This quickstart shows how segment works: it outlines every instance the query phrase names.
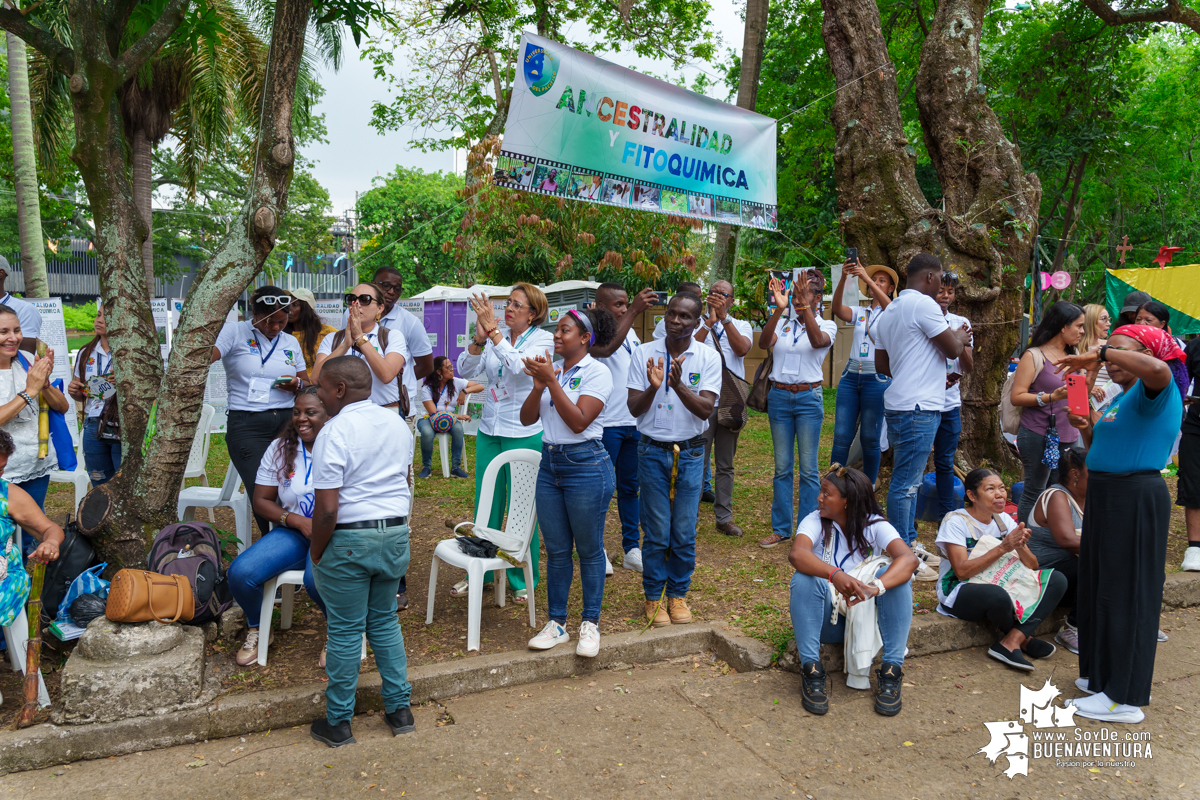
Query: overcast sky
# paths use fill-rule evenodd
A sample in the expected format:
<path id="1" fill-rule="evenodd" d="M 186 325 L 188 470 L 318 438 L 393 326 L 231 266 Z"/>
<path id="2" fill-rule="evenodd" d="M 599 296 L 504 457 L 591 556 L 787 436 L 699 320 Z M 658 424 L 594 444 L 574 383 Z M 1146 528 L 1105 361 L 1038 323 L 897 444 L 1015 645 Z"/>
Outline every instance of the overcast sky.
<path id="1" fill-rule="evenodd" d="M 370 189 L 372 177 L 388 175 L 397 165 L 429 171 L 452 171 L 456 166 L 453 152 L 424 153 L 408 148 L 412 133 L 409 129 L 380 136 L 370 125 L 372 103 L 387 100 L 389 95 L 386 85 L 374 77 L 372 64 L 359 59 L 353 40 L 347 37 L 347 58 L 339 72 L 325 71 L 321 79 L 326 92 L 316 111 L 325 115 L 329 144 L 306 148 L 305 155 L 317 161 L 314 171 L 316 179 L 330 191 L 334 212 L 337 216 L 354 207 L 356 193 Z M 741 49 L 744 26 L 739 14 L 745 3 L 735 0 L 712 0 L 712 23 L 722 40 L 717 52 L 723 55 L 727 48 Z M 660 75 L 671 73 L 670 64 L 626 53 L 619 56 L 608 54 L 606 58 L 624 66 L 648 70 Z M 696 67 L 683 68 L 689 83 L 696 74 Z M 701 68 L 711 71 L 710 65 L 702 64 Z M 461 154 L 458 169 L 463 170 Z"/>

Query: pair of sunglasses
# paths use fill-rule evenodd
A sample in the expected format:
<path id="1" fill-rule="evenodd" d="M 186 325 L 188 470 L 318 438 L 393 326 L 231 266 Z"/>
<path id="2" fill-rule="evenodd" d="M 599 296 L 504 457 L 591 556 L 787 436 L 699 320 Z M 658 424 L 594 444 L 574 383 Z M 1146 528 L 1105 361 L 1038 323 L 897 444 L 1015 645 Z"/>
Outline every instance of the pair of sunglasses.
<path id="1" fill-rule="evenodd" d="M 277 306 L 284 308 L 290 305 L 293 300 L 291 296 L 275 295 L 268 295 L 260 297 L 255 300 L 255 304 L 260 304 L 268 306 Z"/>
<path id="2" fill-rule="evenodd" d="M 373 295 L 369 294 L 354 295 L 349 293 L 344 296 L 344 300 L 346 307 L 350 307 L 354 302 L 358 302 L 361 306 L 368 306 L 374 302 L 379 302 Z"/>

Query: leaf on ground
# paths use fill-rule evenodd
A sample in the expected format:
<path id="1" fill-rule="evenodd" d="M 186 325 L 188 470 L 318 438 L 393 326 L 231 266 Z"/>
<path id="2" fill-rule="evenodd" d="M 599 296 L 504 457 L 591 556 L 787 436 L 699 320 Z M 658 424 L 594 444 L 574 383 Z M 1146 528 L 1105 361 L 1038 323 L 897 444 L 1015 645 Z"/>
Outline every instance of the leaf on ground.
<path id="1" fill-rule="evenodd" d="M 188 763 L 184 766 L 189 769 L 193 769 L 207 766 L 208 762 L 203 759 L 198 759 Z"/>
<path id="2" fill-rule="evenodd" d="M 910 741 L 905 741 L 904 743 L 903 741 L 903 746 L 909 747 L 914 746 L 914 743 Z"/>

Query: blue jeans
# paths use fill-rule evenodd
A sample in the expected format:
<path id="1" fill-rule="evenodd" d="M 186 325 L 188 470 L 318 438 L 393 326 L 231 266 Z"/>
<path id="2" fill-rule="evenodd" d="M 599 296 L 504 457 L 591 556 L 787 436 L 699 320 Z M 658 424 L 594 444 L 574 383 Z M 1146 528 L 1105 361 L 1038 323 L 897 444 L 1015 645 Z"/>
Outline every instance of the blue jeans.
<path id="1" fill-rule="evenodd" d="M 86 467 L 93 487 L 101 485 L 111 479 L 120 468 L 122 456 L 122 443 L 118 440 L 98 439 L 99 417 L 88 417 L 84 424 L 82 436 L 82 448 Z"/>
<path id="2" fill-rule="evenodd" d="M 773 532 L 783 539 L 789 539 L 796 528 L 793 509 L 794 468 L 798 462 L 800 474 L 798 497 L 798 518 L 802 519 L 814 510 L 819 489 L 818 454 L 824 412 L 821 387 L 794 393 L 772 387 L 768 397 L 768 413 L 774 452 L 774 476 L 771 518 Z"/>
<path id="3" fill-rule="evenodd" d="M 673 504 L 669 495 L 674 456 L 673 452 L 647 443 L 643 439 L 638 446 L 638 473 L 641 493 L 643 584 L 645 596 L 650 600 L 659 600 L 665 587 L 667 597 L 685 597 L 695 565 L 695 539 L 703 469 L 704 448 L 702 444 L 692 448 L 681 447 L 675 486 L 675 498 Z"/>
<path id="4" fill-rule="evenodd" d="M 910 546 L 916 538 L 915 518 L 917 493 L 932 446 L 940 423 L 941 413 L 936 411 L 923 411 L 918 408 L 913 411 L 886 411 L 889 442 L 894 454 L 894 464 L 887 499 L 887 518 Z"/>
<path id="5" fill-rule="evenodd" d="M 605 585 L 606 568 L 603 539 L 603 513 L 610 503 L 615 485 L 614 470 L 606 450 L 598 439 L 563 445 L 543 444 L 542 458 L 537 480 L 536 497 L 543 544 L 547 555 L 546 577 L 549 618 L 562 624 L 566 623 L 568 598 L 574 575 L 572 549 L 578 553 L 583 603 L 582 620 L 598 624 Z"/>
<path id="6" fill-rule="evenodd" d="M 615 472 L 617 505 L 622 531 L 622 550 L 627 552 L 640 546 L 640 516 L 639 507 L 638 458 L 637 449 L 640 436 L 635 426 L 604 427 L 602 441 Z M 608 507 L 606 504 L 601 513 L 602 530 L 605 523 Z"/>
<path id="7" fill-rule="evenodd" d="M 386 713 L 410 705 L 411 684 L 407 680 L 407 665 L 403 638 L 396 611 L 396 598 L 401 576 L 406 573 L 410 557 L 409 526 L 402 526 L 358 530 L 335 529 L 320 562 L 314 565 L 315 581 L 326 606 L 327 626 L 327 672 L 329 679 L 325 692 L 328 722 L 334 726 L 353 717 L 360 662 L 361 642 L 364 631 L 373 650 L 382 682 L 381 693 Z"/>
<path id="8" fill-rule="evenodd" d="M 819 660 L 820 643 L 836 644 L 844 641 L 846 617 L 840 615 L 836 624 L 830 624 L 832 606 L 827 579 L 797 572 L 792 576 L 789 604 L 794 636 L 801 664 Z M 912 616 L 912 582 L 905 581 L 875 600 L 878 625 L 882 641 L 882 661 L 903 665 Z M 876 573 L 876 577 L 881 577 L 890 565 L 882 565 Z"/>
<path id="9" fill-rule="evenodd" d="M 50 481 L 49 474 L 40 478 L 15 484 L 27 492 L 43 511 L 45 507 L 45 499 Z M 35 539 L 32 531 L 22 528 L 22 549 L 24 558 L 27 559 L 36 549 L 41 539 Z"/>
<path id="10" fill-rule="evenodd" d="M 245 614 L 247 625 L 252 628 L 259 627 L 263 587 L 269 580 L 286 571 L 304 569 L 304 588 L 324 614 L 325 607 L 316 588 L 312 563 L 309 557 L 310 542 L 305 536 L 291 528 L 275 527 L 236 557 L 229 567 L 227 577 L 232 595 Z"/>
<path id="11" fill-rule="evenodd" d="M 863 471 L 873 484 L 877 478 L 880 466 L 880 440 L 884 414 L 883 395 L 891 383 L 891 378 L 881 374 L 861 373 L 847 369 L 842 374 L 837 387 L 835 412 L 834 435 L 830 462 L 846 466 L 849 458 L 849 452 L 861 421 L 860 442 L 863 454 Z"/>
<path id="12" fill-rule="evenodd" d="M 936 484 L 940 516 L 950 513 L 957 506 L 954 490 L 954 480 L 953 463 L 961 432 L 961 406 L 941 411 L 940 422 L 934 439 L 933 454 L 936 476 Z"/>
<path id="13" fill-rule="evenodd" d="M 431 468 L 436 433 L 427 417 L 418 418 L 416 425 L 421 441 L 422 464 L 424 468 Z M 460 469 L 464 443 L 463 425 L 461 421 L 455 421 L 450 433 L 451 437 L 452 469 Z"/>

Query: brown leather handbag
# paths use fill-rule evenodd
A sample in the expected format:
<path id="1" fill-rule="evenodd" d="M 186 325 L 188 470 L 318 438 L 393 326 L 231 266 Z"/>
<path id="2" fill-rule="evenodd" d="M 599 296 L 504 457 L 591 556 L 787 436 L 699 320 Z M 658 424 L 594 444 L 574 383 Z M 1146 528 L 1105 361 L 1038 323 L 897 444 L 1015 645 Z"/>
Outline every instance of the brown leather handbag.
<path id="1" fill-rule="evenodd" d="M 106 604 L 105 616 L 112 621 L 124 623 L 134 623 L 154 620 L 164 624 L 191 620 L 196 609 L 191 585 L 186 576 L 176 575 L 169 576 L 143 570 L 123 569 L 118 571 L 112 579 Z"/>

